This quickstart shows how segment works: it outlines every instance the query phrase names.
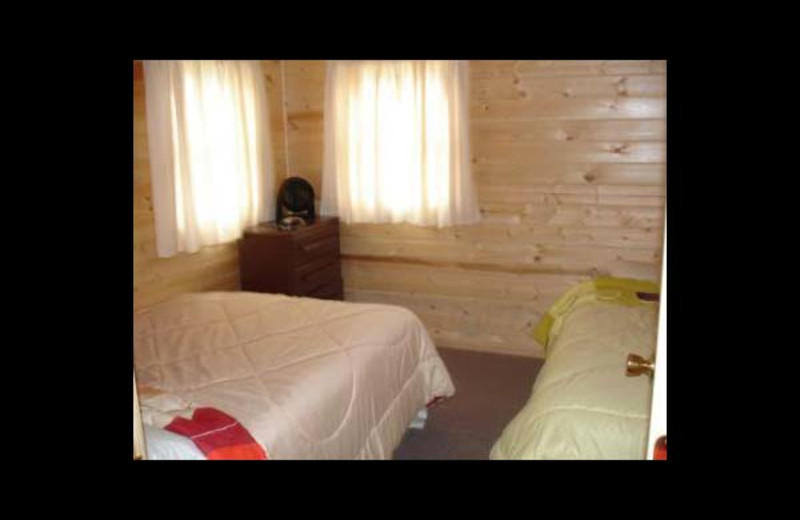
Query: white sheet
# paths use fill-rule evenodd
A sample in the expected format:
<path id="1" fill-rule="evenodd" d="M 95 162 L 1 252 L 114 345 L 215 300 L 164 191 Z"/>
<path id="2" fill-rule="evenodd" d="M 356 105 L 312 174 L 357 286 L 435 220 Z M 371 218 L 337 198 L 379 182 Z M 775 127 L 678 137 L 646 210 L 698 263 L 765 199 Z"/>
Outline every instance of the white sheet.
<path id="1" fill-rule="evenodd" d="M 191 439 L 151 425 L 146 424 L 144 427 L 147 455 L 147 460 L 206 460 L 204 454 L 199 450 Z"/>

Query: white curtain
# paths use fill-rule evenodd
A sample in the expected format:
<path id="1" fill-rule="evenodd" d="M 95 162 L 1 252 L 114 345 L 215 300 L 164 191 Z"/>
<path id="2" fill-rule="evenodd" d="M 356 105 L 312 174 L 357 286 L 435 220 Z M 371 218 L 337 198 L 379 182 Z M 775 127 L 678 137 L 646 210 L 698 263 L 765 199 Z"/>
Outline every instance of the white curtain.
<path id="1" fill-rule="evenodd" d="M 478 222 L 479 216 L 475 187 L 470 168 L 468 87 L 468 63 L 458 61 L 328 61 L 326 78 L 324 157 L 321 214 L 338 215 L 344 223 L 363 223 L 406 222 L 419 225 L 444 226 Z"/>
<path id="2" fill-rule="evenodd" d="M 246 61 L 144 61 L 151 176 L 158 256 L 165 257 L 181 252 L 195 252 L 203 246 L 225 243 L 238 239 L 245 227 L 267 219 L 274 213 L 272 156 L 268 123 L 269 119 L 263 73 L 258 62 Z"/>

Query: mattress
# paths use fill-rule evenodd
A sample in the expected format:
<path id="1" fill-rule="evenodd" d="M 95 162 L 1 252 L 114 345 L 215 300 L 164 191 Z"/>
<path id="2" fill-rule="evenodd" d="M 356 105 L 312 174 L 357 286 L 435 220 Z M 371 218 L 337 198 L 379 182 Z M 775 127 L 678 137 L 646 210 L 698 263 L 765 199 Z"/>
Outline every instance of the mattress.
<path id="1" fill-rule="evenodd" d="M 154 394 L 140 394 L 143 423 L 161 428 L 176 416 L 189 417 L 196 407 L 214 407 L 237 419 L 266 451 L 269 459 L 389 459 L 417 412 L 433 400 L 454 395 L 455 390 L 449 374 L 423 324 L 409 309 L 389 305 L 342 302 L 247 292 L 186 294 L 134 313 L 134 360 L 138 384 L 159 390 Z"/>
<path id="2" fill-rule="evenodd" d="M 546 360 L 535 382 L 530 400 L 507 426 L 491 451 L 490 459 L 641 459 L 645 456 L 652 389 L 651 379 L 645 376 L 629 377 L 625 375 L 627 355 L 633 353 L 649 359 L 655 350 L 658 306 L 626 306 L 607 302 L 593 301 L 579 304 L 565 317 L 559 336 L 548 348 Z"/>

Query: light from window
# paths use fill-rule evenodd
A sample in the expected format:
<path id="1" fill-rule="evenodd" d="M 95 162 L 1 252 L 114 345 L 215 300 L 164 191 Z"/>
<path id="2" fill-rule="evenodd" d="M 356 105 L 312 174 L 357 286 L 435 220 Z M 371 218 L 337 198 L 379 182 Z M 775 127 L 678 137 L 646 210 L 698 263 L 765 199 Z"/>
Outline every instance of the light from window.
<path id="1" fill-rule="evenodd" d="M 202 246 L 231 242 L 240 237 L 243 228 L 268 218 L 273 208 L 272 196 L 265 191 L 273 185 L 267 108 L 262 72 L 257 62 L 214 61 L 167 61 L 163 62 L 145 62 L 149 138 L 158 256 L 170 256 L 180 251 L 195 252 Z"/>
<path id="2" fill-rule="evenodd" d="M 478 214 L 470 168 L 466 87 L 466 63 L 439 61 L 368 62 L 329 62 L 326 90 L 325 123 L 326 127 L 322 211 L 327 214 L 338 214 L 344 222 L 409 222 L 414 224 L 443 226 L 477 221 Z"/>

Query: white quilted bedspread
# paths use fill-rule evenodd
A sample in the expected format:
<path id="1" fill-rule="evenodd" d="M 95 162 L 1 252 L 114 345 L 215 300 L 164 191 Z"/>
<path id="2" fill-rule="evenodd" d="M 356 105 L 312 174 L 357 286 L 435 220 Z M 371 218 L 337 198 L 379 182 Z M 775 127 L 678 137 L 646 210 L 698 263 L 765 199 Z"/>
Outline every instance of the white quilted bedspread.
<path id="1" fill-rule="evenodd" d="M 243 292 L 186 294 L 134 314 L 134 358 L 138 382 L 167 391 L 168 398 L 187 403 L 189 407 L 212 406 L 236 418 L 266 450 L 270 459 L 389 458 L 418 410 L 437 397 L 454 395 L 453 383 L 425 328 L 412 312 L 401 307 L 375 304 L 352 303 Z M 157 423 L 158 410 L 147 410 L 166 400 L 142 400 L 144 422 Z M 162 416 L 180 412 L 162 407 Z"/>

